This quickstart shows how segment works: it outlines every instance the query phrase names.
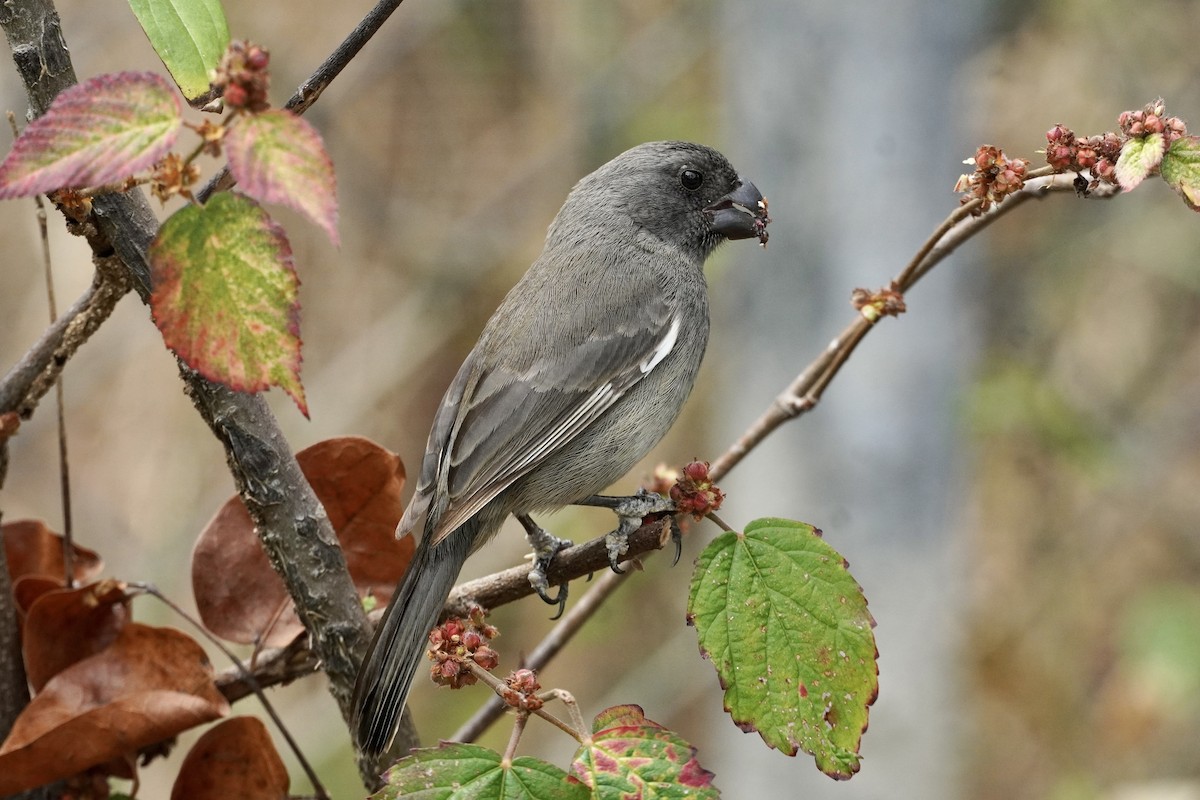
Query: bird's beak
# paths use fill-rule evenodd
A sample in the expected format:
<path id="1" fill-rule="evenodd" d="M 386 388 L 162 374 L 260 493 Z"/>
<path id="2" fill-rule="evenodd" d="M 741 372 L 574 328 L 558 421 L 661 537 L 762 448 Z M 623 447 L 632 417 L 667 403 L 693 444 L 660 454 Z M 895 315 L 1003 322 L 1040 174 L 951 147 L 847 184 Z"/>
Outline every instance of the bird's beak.
<path id="1" fill-rule="evenodd" d="M 767 226 L 770 222 L 767 201 L 750 181 L 739 177 L 739 185 L 731 192 L 703 210 L 709 220 L 712 230 L 730 239 L 758 238 L 761 245 L 766 246 L 768 238 Z"/>

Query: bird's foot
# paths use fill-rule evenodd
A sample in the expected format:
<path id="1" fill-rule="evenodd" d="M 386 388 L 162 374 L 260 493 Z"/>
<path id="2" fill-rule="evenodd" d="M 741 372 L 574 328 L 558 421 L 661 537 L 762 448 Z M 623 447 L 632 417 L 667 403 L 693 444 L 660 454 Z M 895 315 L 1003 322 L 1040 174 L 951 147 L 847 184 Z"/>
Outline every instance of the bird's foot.
<path id="1" fill-rule="evenodd" d="M 642 526 L 645 517 L 657 514 L 674 512 L 677 506 L 670 498 L 641 488 L 635 496 L 619 497 L 595 495 L 582 500 L 579 504 L 609 508 L 619 516 L 618 528 L 606 535 L 605 542 L 610 566 L 614 572 L 620 573 L 624 571 L 619 565 L 620 558 L 628 551 L 628 538 Z M 673 563 L 677 563 L 681 552 L 681 539 L 676 528 L 672 525 L 672 539 L 675 545 L 675 555 Z"/>
<path id="2" fill-rule="evenodd" d="M 557 553 L 573 545 L 570 540 L 558 538 L 542 528 L 527 515 L 519 514 L 515 516 L 525 529 L 527 540 L 533 549 L 534 565 L 528 576 L 529 584 L 543 601 L 551 605 L 557 605 L 558 609 L 552 619 L 556 619 L 563 613 L 568 593 L 568 582 L 564 581 L 558 588 L 557 596 L 551 597 L 548 592 L 549 586 L 547 575 L 549 567 Z"/>

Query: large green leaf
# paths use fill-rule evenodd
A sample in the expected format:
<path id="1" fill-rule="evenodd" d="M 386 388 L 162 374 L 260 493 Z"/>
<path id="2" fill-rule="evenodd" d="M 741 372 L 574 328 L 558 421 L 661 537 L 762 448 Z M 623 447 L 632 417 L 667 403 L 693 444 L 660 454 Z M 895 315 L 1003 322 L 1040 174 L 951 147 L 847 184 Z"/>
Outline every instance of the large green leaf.
<path id="1" fill-rule="evenodd" d="M 726 533 L 714 540 L 699 557 L 691 586 L 688 618 L 697 628 L 701 650 L 712 660 L 725 691 L 725 705 L 735 723 L 745 731 L 757 731 L 768 745 L 793 756 L 800 748 L 814 756 L 819 769 L 836 778 L 848 778 L 860 768 L 858 749 L 878 687 L 874 625 L 861 589 L 847 570 L 844 560 L 811 525 L 780 519 L 761 519 L 748 524 L 744 533 Z"/>
<path id="2" fill-rule="evenodd" d="M 373 800 L 398 800 L 402 798 L 419 798 L 423 800 L 562 800 L 586 800 L 589 796 L 587 789 L 553 765 L 528 757 L 519 757 L 506 764 L 500 754 L 479 745 L 444 743 L 440 747 L 416 750 L 395 764 L 384 776 L 385 787 L 372 796 Z"/>

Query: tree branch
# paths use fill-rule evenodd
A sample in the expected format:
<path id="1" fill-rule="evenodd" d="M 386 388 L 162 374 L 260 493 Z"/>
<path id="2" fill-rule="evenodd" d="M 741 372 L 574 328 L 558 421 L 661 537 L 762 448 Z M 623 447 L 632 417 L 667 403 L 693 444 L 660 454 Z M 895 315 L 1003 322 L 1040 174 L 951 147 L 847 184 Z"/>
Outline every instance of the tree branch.
<path id="1" fill-rule="evenodd" d="M 181 364 L 180 370 L 188 395 L 225 448 L 231 471 L 275 569 L 283 576 L 330 681 L 331 692 L 347 717 L 357 668 L 369 640 L 367 622 L 347 573 L 344 558 L 325 513 L 299 469 L 274 416 L 261 396 L 238 393 L 206 380 Z M 76 81 L 53 4 L 48 0 L 12 0 L 0 6 L 0 21 L 25 84 L 33 115 L 44 113 L 56 95 Z M 148 301 L 151 287 L 146 251 L 158 228 L 157 220 L 140 192 L 98 195 L 92 204 L 97 235 L 88 239 L 98 260 L 118 257 L 143 302 Z"/>

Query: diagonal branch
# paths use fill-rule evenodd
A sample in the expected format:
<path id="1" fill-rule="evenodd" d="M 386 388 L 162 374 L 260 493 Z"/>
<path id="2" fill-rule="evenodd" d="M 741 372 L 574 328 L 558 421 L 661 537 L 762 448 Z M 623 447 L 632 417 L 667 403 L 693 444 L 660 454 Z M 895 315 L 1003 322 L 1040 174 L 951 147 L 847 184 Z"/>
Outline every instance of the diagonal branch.
<path id="1" fill-rule="evenodd" d="M 880 318 L 859 314 L 772 402 L 760 416 L 711 466 L 709 476 L 715 481 L 724 476 L 769 435 L 784 423 L 800 416 L 815 407 L 829 384 L 862 340 Z M 970 216 L 972 204 L 961 205 L 936 229 L 892 284 L 899 293 L 907 292 L 916 282 L 967 240 L 979 233 L 993 222 L 1031 199 L 1039 199 L 1051 192 L 1076 191 L 1072 174 L 1053 174 L 1049 167 L 1029 174 L 1032 179 L 1022 189 L 979 216 Z M 1105 183 L 1091 193 L 1091 197 L 1110 198 L 1117 194 L 1116 188 Z"/>

